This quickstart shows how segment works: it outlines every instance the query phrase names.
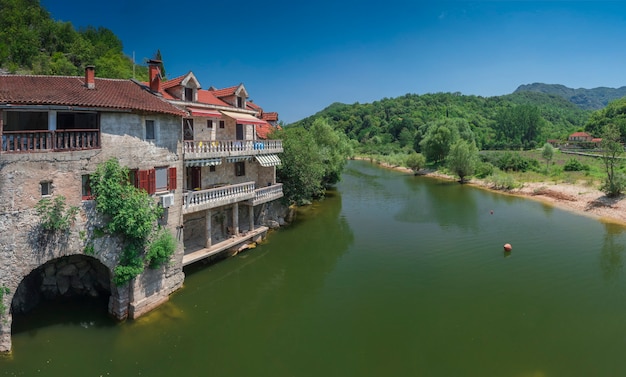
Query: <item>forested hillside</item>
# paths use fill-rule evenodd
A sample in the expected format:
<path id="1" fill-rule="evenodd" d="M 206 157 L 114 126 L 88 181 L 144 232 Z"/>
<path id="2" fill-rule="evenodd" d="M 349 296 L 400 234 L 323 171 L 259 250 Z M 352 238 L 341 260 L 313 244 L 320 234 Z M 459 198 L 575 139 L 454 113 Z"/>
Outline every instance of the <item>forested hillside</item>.
<path id="1" fill-rule="evenodd" d="M 70 22 L 54 21 L 46 10 L 40 5 L 39 0 L 0 0 L 0 69 L 10 72 L 49 75 L 83 75 L 85 65 L 96 65 L 96 76 L 112 78 L 133 78 L 133 61 L 123 53 L 121 40 L 110 30 L 103 27 L 89 26 L 76 30 Z M 147 81 L 147 67 L 138 65 L 135 69 L 135 78 Z"/>
<path id="2" fill-rule="evenodd" d="M 308 127 L 318 118 L 326 118 L 333 127 L 345 133 L 363 152 L 384 154 L 413 149 L 420 151 L 423 140 L 430 137 L 445 137 L 441 133 L 437 136 L 432 132 L 451 132 L 477 144 L 480 149 L 509 149 L 530 148 L 543 145 L 547 139 L 566 139 L 568 134 L 584 128 L 590 112 L 580 109 L 561 97 L 540 93 L 522 92 L 503 96 L 491 97 L 469 96 L 456 93 L 410 94 L 395 98 L 387 98 L 367 104 L 347 104 L 335 103 L 314 115 L 294 124 Z M 441 126 L 445 126 L 445 131 L 441 131 Z"/>
<path id="3" fill-rule="evenodd" d="M 613 101 L 626 96 L 626 85 L 616 89 L 615 88 L 601 87 L 590 89 L 586 89 L 582 88 L 576 89 L 569 88 L 563 85 L 553 84 L 534 83 L 526 85 L 520 85 L 514 93 L 527 92 L 535 92 L 556 95 L 564 98 L 582 109 L 589 110 L 598 110 L 603 108 Z"/>

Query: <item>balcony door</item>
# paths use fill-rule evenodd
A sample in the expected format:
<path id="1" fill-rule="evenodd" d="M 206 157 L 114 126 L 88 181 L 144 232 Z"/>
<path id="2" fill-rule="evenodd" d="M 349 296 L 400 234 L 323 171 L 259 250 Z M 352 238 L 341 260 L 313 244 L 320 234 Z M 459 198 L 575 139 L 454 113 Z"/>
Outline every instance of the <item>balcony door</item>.
<path id="1" fill-rule="evenodd" d="M 244 140 L 244 128 L 243 124 L 236 124 L 236 140 Z"/>
<path id="2" fill-rule="evenodd" d="M 193 119 L 184 119 L 184 140 L 187 141 L 193 141 L 194 139 L 194 132 Z"/>
<path id="3" fill-rule="evenodd" d="M 187 167 L 187 190 L 201 189 L 201 167 Z"/>

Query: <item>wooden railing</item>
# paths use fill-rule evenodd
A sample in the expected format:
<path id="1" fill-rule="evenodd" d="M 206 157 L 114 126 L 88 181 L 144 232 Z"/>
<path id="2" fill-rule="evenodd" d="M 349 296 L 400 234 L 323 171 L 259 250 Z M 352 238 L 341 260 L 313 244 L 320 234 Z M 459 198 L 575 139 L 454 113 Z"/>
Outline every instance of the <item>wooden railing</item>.
<path id="1" fill-rule="evenodd" d="M 101 148 L 100 139 L 100 131 L 92 129 L 76 129 L 72 130 L 59 130 L 51 131 L 47 130 L 37 131 L 3 131 L 2 136 L 1 151 L 14 153 L 37 152 L 81 150 L 96 149 Z"/>
<path id="2" fill-rule="evenodd" d="M 255 191 L 255 182 L 246 182 L 222 187 L 188 192 L 183 194 L 183 204 L 184 208 L 188 208 L 196 206 L 200 206 L 208 208 L 227 204 L 231 202 L 242 200 L 246 200 L 254 197 Z"/>
<path id="3" fill-rule="evenodd" d="M 211 141 L 202 140 L 198 141 L 184 141 L 183 151 L 186 156 L 196 156 L 201 154 L 206 155 L 225 156 L 247 154 L 251 155 L 267 153 L 280 153 L 283 151 L 282 140 L 215 140 Z"/>

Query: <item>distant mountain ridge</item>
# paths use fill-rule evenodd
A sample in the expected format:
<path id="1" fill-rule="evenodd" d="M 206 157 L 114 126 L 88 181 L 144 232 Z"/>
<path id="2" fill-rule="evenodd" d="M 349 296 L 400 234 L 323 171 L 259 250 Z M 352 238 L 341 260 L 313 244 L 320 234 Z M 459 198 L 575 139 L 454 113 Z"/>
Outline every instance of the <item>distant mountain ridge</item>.
<path id="1" fill-rule="evenodd" d="M 586 89 L 582 88 L 576 89 L 571 88 L 558 84 L 532 83 L 534 84 L 520 85 L 513 93 L 524 92 L 537 92 L 555 95 L 562 97 L 584 110 L 598 110 L 606 107 L 609 102 L 626 96 L 626 85 L 619 88 L 598 87 L 591 89 Z"/>

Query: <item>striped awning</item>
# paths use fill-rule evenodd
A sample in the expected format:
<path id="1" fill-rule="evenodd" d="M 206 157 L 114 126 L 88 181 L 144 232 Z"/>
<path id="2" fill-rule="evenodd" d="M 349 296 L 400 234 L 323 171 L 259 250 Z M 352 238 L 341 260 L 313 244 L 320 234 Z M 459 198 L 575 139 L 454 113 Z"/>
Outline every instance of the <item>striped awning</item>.
<path id="1" fill-rule="evenodd" d="M 196 108 L 192 107 L 188 107 L 187 109 L 191 114 L 193 116 L 200 117 L 221 118 L 221 113 L 217 111 L 205 109 Z"/>
<path id="2" fill-rule="evenodd" d="M 244 161 L 248 161 L 252 158 L 249 156 L 234 156 L 232 157 L 226 157 L 226 161 L 229 163 L 239 162 Z"/>
<path id="3" fill-rule="evenodd" d="M 210 166 L 214 166 L 222 164 L 222 159 L 220 158 L 211 158 L 207 159 L 203 159 L 187 160 L 186 159 L 185 164 L 187 167 L 195 167 Z"/>
<path id="4" fill-rule="evenodd" d="M 277 155 L 273 154 L 269 154 L 267 155 L 259 155 L 255 156 L 256 159 L 262 166 L 267 167 L 281 165 L 281 161 L 279 157 Z"/>

